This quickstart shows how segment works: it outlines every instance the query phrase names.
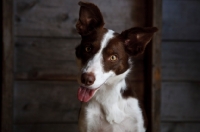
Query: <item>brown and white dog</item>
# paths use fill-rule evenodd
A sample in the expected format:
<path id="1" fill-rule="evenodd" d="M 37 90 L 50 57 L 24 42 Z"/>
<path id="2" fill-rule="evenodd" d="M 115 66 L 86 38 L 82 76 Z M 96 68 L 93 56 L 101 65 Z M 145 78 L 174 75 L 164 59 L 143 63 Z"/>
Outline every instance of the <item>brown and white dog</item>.
<path id="1" fill-rule="evenodd" d="M 83 2 L 79 2 L 80 8 L 79 19 L 76 25 L 77 31 L 82 36 L 81 44 L 76 47 L 76 55 L 78 64 L 80 69 L 78 77 L 78 81 L 80 85 L 78 92 L 78 99 L 83 102 L 81 108 L 79 118 L 79 128 L 80 132 L 145 132 L 144 121 L 141 108 L 139 106 L 138 99 L 134 97 L 129 86 L 126 81 L 127 76 L 131 70 L 132 64 L 131 57 L 143 53 L 147 44 L 151 39 L 153 35 L 158 29 L 154 27 L 142 28 L 131 28 L 124 31 L 120 34 L 108 29 L 104 28 L 104 21 L 101 13 L 98 7 L 91 3 Z"/>

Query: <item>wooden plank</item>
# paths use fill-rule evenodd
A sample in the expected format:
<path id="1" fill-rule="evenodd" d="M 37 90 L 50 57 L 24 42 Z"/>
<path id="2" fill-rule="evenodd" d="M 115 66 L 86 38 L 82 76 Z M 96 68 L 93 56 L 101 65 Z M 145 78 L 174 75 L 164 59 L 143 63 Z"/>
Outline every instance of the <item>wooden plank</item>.
<path id="1" fill-rule="evenodd" d="M 154 26 L 158 28 L 160 30 L 153 36 L 152 43 L 152 50 L 151 48 L 152 54 L 152 62 L 151 69 L 152 67 L 151 74 L 152 78 L 150 79 L 151 81 L 151 105 L 152 123 L 151 121 L 152 132 L 160 132 L 160 114 L 161 96 L 161 44 L 162 32 L 161 34 L 162 26 L 162 0 L 153 0 L 152 11 L 153 9 L 152 18 L 152 26 Z"/>
<path id="2" fill-rule="evenodd" d="M 163 122 L 165 123 L 161 123 L 161 132 L 198 132 L 200 129 L 200 122 Z"/>
<path id="3" fill-rule="evenodd" d="M 12 114 L 12 105 L 13 101 L 12 97 L 13 93 L 13 52 L 14 54 L 13 45 L 13 27 L 12 23 L 13 15 L 13 1 L 11 0 L 3 0 L 2 3 L 3 3 L 2 8 L 3 14 L 2 27 L 3 31 L 2 29 L 3 36 L 2 34 L 2 39 L 3 45 L 2 43 L 3 51 L 2 56 L 3 54 L 2 60 L 3 58 L 2 65 L 2 76 L 3 76 L 2 80 L 1 99 L 0 98 L 2 107 L 1 114 L 1 126 L 0 131 L 3 132 L 12 132 L 12 119 L 13 121 Z"/>
<path id="4" fill-rule="evenodd" d="M 75 29 L 75 24 L 78 18 L 78 14 L 79 8 L 78 4 L 77 4 L 79 0 L 69 0 L 71 1 L 63 0 L 56 1 L 54 0 L 43 1 L 23 0 L 17 0 L 16 3 L 16 8 L 15 13 L 16 11 L 15 19 L 16 35 L 19 36 L 40 36 L 38 37 L 44 36 L 67 37 L 79 37 Z M 145 22 L 145 7 L 144 0 L 138 0 L 134 1 L 130 0 L 122 1 L 118 1 L 116 5 L 116 0 L 110 0 L 109 2 L 100 0 L 96 0 L 95 2 L 98 6 L 102 12 L 105 20 L 106 25 L 105 26 L 110 29 L 120 32 L 128 28 L 135 26 L 144 26 Z M 88 2 L 94 2 L 93 0 L 88 0 Z"/>
<path id="5" fill-rule="evenodd" d="M 76 64 L 75 53 L 75 47 L 80 43 L 80 39 L 69 39 L 35 38 L 24 38 L 18 37 L 20 38 L 16 38 L 15 49 L 15 78 L 18 80 L 27 80 L 25 79 L 34 80 L 75 80 L 78 73 L 78 68 Z M 143 56 L 140 56 L 136 58 L 133 58 L 134 62 L 133 73 L 131 77 L 133 81 L 134 80 L 140 81 L 144 79 L 143 71 L 144 73 L 143 62 Z"/>
<path id="6" fill-rule="evenodd" d="M 77 123 L 75 124 L 69 124 L 65 123 L 67 124 L 35 124 L 19 125 L 15 125 L 14 128 L 14 132 L 78 132 L 78 127 Z"/>
<path id="7" fill-rule="evenodd" d="M 160 99 L 161 87 L 161 60 L 160 62 L 161 54 L 161 41 L 162 21 L 162 0 L 146 0 L 146 8 L 147 6 L 146 13 L 146 26 L 152 27 L 156 27 L 160 30 L 159 31 L 155 33 L 150 44 L 148 44 L 145 54 L 145 64 L 144 62 L 145 70 L 145 93 L 146 100 L 145 100 L 147 112 L 148 122 L 149 126 L 148 124 L 147 132 L 160 132 L 160 105 L 161 97 Z"/>
<path id="8" fill-rule="evenodd" d="M 196 0 L 163 0 L 163 39 L 166 40 L 200 40 L 199 36 L 200 30 L 200 25 L 199 27 L 200 19 L 199 14 L 200 10 L 199 5 L 200 7 L 200 1 Z"/>
<path id="9" fill-rule="evenodd" d="M 199 81 L 200 79 L 199 72 L 200 74 L 200 42 L 163 42 L 162 45 L 162 76 L 163 80 L 174 80 L 172 81 L 180 80 L 184 80 Z"/>
<path id="10" fill-rule="evenodd" d="M 80 40 L 74 39 L 53 39 L 47 38 L 49 39 L 37 38 L 18 38 L 16 39 L 15 50 L 15 72 L 16 76 L 14 76 L 18 79 L 48 79 L 53 80 L 59 78 L 60 80 L 71 79 L 75 79 L 75 74 L 76 76 L 78 67 L 77 69 L 75 58 L 75 48 L 80 42 Z"/>
<path id="11" fill-rule="evenodd" d="M 161 109 L 162 121 L 200 121 L 200 112 L 199 114 L 200 108 L 200 95 L 199 97 L 200 89 L 200 82 L 163 82 L 162 85 L 162 105 Z"/>
<path id="12" fill-rule="evenodd" d="M 31 81 L 32 82 L 26 81 L 17 81 L 16 83 L 15 81 L 14 94 L 14 122 L 17 123 L 37 123 L 58 122 L 77 122 L 79 109 L 80 107 L 80 103 L 76 97 L 78 88 L 78 84 L 75 82 L 45 82 L 37 81 L 39 82 Z"/>

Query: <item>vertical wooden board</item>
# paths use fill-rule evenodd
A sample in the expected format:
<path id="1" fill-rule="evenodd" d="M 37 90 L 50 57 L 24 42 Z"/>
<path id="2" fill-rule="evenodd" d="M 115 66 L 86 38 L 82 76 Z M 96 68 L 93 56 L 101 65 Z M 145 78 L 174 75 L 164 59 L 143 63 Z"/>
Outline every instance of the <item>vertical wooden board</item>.
<path id="1" fill-rule="evenodd" d="M 162 85 L 162 96 L 161 117 L 162 121 L 200 121 L 200 112 L 199 114 L 200 108 L 200 95 L 199 97 L 200 91 L 200 82 L 163 82 Z"/>
<path id="2" fill-rule="evenodd" d="M 1 118 L 0 120 L 1 124 L 0 131 L 3 132 L 11 132 L 12 130 L 12 122 L 13 118 L 12 111 L 13 97 L 12 99 L 13 91 L 13 56 L 14 52 L 13 47 L 13 20 L 13 1 L 11 0 L 4 0 L 0 3 L 2 3 L 2 8 L 3 13 L 1 12 L 3 16 L 2 20 L 1 18 L 2 24 L 2 42 L 1 42 L 3 49 L 1 53 L 3 57 L 1 58 L 3 59 L 2 64 L 2 76 L 3 76 L 2 80 L 1 99 L 0 98 L 1 102 L 2 108 L 0 115 L 1 113 Z"/>
<path id="3" fill-rule="evenodd" d="M 146 22 L 146 26 L 151 27 L 157 27 L 158 31 L 154 34 L 152 40 L 147 46 L 145 53 L 145 64 L 144 62 L 145 70 L 145 91 L 146 95 L 145 96 L 146 98 L 145 103 L 147 110 L 147 115 L 149 119 L 148 125 L 147 132 L 160 132 L 160 104 L 161 100 L 160 96 L 161 90 L 161 60 L 160 62 L 161 56 L 161 41 L 162 21 L 162 0 L 146 0 L 146 16 L 147 20 Z"/>
<path id="4" fill-rule="evenodd" d="M 151 122 L 152 128 L 152 132 L 160 132 L 160 117 L 161 95 L 161 56 L 161 49 L 162 31 L 162 0 L 153 0 L 153 4 L 151 8 L 152 8 L 153 12 L 152 17 L 152 26 L 157 27 L 158 29 L 158 30 L 154 35 L 152 39 L 152 45 L 151 54 L 153 55 L 150 55 L 152 60 L 151 69 L 152 67 L 151 73 L 152 71 L 151 93 L 152 103 L 151 101 L 152 107 L 151 106 L 152 116 L 152 124 Z"/>
<path id="5" fill-rule="evenodd" d="M 58 1 L 52 0 L 45 1 L 31 0 L 16 0 L 15 20 L 16 34 L 18 36 L 40 36 L 73 37 L 79 37 L 75 29 L 75 25 L 78 18 L 78 14 L 79 8 L 78 4 L 77 4 L 79 0 L 56 0 Z M 112 29 L 118 32 L 134 26 L 144 26 L 145 22 L 145 7 L 144 0 L 138 0 L 132 1 L 133 0 L 119 1 L 118 0 L 117 5 L 115 0 L 104 1 L 100 0 L 88 0 L 88 2 L 94 2 L 101 10 L 104 17 L 107 28 Z"/>
<path id="6" fill-rule="evenodd" d="M 200 122 L 165 122 L 161 123 L 161 132 L 198 132 L 200 129 Z"/>
<path id="7" fill-rule="evenodd" d="M 15 81 L 14 94 L 14 123 L 42 123 L 63 122 L 77 122 L 79 109 L 80 107 L 80 103 L 77 98 L 78 83 L 74 82 L 55 82 L 29 81 L 17 81 L 16 83 Z"/>
<path id="8" fill-rule="evenodd" d="M 14 125 L 14 131 L 12 132 L 78 132 L 78 127 L 77 123 L 75 124 L 71 124 L 73 123 L 67 124 L 67 123 L 65 124 L 35 124 L 19 125 Z"/>
<path id="9" fill-rule="evenodd" d="M 200 42 L 163 42 L 162 45 L 162 79 L 165 80 L 184 80 L 199 81 L 200 79 L 199 72 L 200 74 Z"/>
<path id="10" fill-rule="evenodd" d="M 163 0 L 163 39 L 166 40 L 200 40 L 199 38 L 200 32 L 200 19 L 199 14 L 200 10 L 199 5 L 200 7 L 200 1 L 196 0 Z"/>

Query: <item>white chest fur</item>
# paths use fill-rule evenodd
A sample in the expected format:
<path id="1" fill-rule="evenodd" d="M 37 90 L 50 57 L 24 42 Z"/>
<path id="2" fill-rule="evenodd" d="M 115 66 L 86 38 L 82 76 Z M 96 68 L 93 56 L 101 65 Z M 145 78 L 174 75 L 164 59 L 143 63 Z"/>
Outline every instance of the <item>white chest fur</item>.
<path id="1" fill-rule="evenodd" d="M 79 124 L 80 132 L 145 132 L 144 125 L 144 123 L 141 110 L 139 106 L 138 101 L 136 98 L 129 98 L 125 99 L 121 96 L 120 89 L 121 91 L 122 82 L 124 86 L 124 80 L 116 86 L 109 86 L 109 81 L 108 83 L 103 85 L 92 99 L 87 103 L 83 103 L 81 109 L 79 120 Z"/>

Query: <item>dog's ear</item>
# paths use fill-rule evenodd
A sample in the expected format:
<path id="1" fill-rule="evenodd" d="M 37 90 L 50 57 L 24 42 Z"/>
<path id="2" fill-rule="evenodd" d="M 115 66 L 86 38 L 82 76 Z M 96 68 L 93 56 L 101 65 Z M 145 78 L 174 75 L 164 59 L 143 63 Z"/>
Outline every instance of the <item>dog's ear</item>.
<path id="1" fill-rule="evenodd" d="M 154 32 L 156 32 L 158 29 L 155 27 L 143 27 L 145 28 L 138 27 L 134 27 L 136 28 L 132 28 L 124 31 L 120 34 L 120 37 L 124 43 L 125 49 L 128 54 L 132 56 L 136 56 L 143 53 L 147 44 L 148 44 L 153 36 Z"/>
<path id="2" fill-rule="evenodd" d="M 104 21 L 101 13 L 98 7 L 95 5 L 91 3 L 85 2 L 81 2 L 81 0 L 78 4 L 80 5 L 79 18 L 78 22 L 76 24 L 76 28 L 78 32 L 81 36 L 84 36 L 88 35 L 98 28 L 99 28 L 103 27 L 104 23 Z"/>

